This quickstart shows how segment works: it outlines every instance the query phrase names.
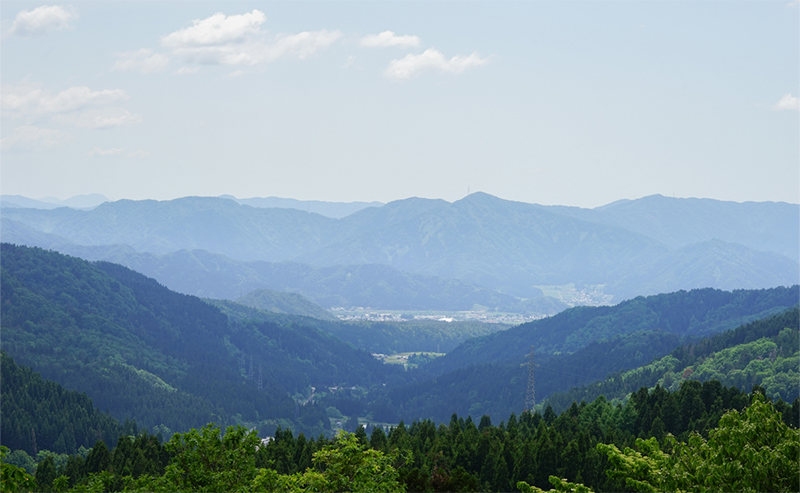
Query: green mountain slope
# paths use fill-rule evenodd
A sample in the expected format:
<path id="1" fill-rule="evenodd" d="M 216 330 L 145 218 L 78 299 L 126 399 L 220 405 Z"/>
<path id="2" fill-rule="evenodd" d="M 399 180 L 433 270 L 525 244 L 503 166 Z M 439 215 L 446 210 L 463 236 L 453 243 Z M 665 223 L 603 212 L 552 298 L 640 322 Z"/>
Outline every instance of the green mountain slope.
<path id="1" fill-rule="evenodd" d="M 268 312 L 227 300 L 207 300 L 207 302 L 217 307 L 234 321 L 250 320 L 261 320 L 287 327 L 298 325 L 312 327 L 327 332 L 357 348 L 373 353 L 393 354 L 404 352 L 424 351 L 429 352 L 447 352 L 472 337 L 476 337 L 507 329 L 508 325 L 468 321 L 458 321 L 448 322 L 432 320 L 416 320 L 400 322 L 370 321 L 345 321 L 316 319 L 304 316 Z"/>
<path id="2" fill-rule="evenodd" d="M 247 294 L 237 299 L 238 303 L 270 312 L 300 315 L 323 320 L 335 320 L 337 319 L 326 310 L 297 293 L 290 293 L 268 290 L 270 289 L 258 289 Z"/>
<path id="3" fill-rule="evenodd" d="M 38 450 L 49 450 L 56 453 L 75 454 L 80 447 L 91 448 L 98 439 L 113 447 L 124 427 L 107 413 L 102 413 L 93 406 L 92 401 L 85 393 L 67 390 L 57 383 L 44 379 L 37 373 L 28 368 L 17 365 L 12 358 L 3 352 L 0 356 L 2 367 L 0 374 L 0 392 L 2 399 L 0 410 L 0 433 L 2 444 L 13 450 L 22 450 L 35 457 Z"/>
<path id="4" fill-rule="evenodd" d="M 441 421 L 453 412 L 463 415 L 480 416 L 484 414 L 495 416 L 514 412 L 518 413 L 524 409 L 528 378 L 528 365 L 516 362 L 495 362 L 472 365 L 432 377 L 426 374 L 424 366 L 416 375 L 417 381 L 406 386 L 399 382 L 387 392 L 390 405 L 397 410 L 398 415 L 406 420 L 418 417 L 426 417 Z M 595 380 L 598 376 L 637 366 L 667 354 L 679 344 L 680 338 L 662 331 L 642 331 L 601 342 L 592 343 L 572 354 L 548 355 L 536 355 L 536 375 L 535 382 L 537 402 L 555 392 Z"/>
<path id="5" fill-rule="evenodd" d="M 402 418 L 423 417 L 446 420 L 449 413 L 503 415 L 523 409 L 528 377 L 528 369 L 525 357 L 533 343 L 536 348 L 536 394 L 539 401 L 556 392 L 578 385 L 586 385 L 609 374 L 635 368 L 668 354 L 685 339 L 694 340 L 706 334 L 712 334 L 781 312 L 797 303 L 800 287 L 765 290 L 725 292 L 712 290 L 700 290 L 667 294 L 624 302 L 614 307 L 577 307 L 547 319 L 529 323 L 487 336 L 469 340 L 452 351 L 409 374 L 412 383 L 387 390 L 387 402 Z"/>
<path id="6" fill-rule="evenodd" d="M 711 289 L 703 289 L 636 298 L 614 306 L 596 307 L 575 307 L 548 318 L 531 322 L 491 335 L 467 341 L 429 366 L 429 370 L 438 374 L 479 363 L 521 361 L 532 345 L 540 355 L 574 352 L 590 343 L 644 330 L 660 330 L 682 337 L 701 337 L 734 328 L 741 324 L 783 311 L 795 305 L 800 297 L 800 286 L 759 290 L 738 290 L 729 292 Z"/>
<path id="7" fill-rule="evenodd" d="M 548 398 L 545 404 L 552 405 L 554 409 L 563 409 L 574 401 L 590 401 L 600 395 L 610 399 L 621 398 L 643 387 L 653 387 L 658 385 L 669 390 L 675 390 L 686 380 L 708 381 L 717 380 L 723 384 L 749 390 L 755 385 L 761 385 L 769 397 L 790 402 L 800 396 L 800 319 L 798 308 L 753 322 L 694 343 L 679 346 L 669 354 L 649 364 L 624 372 L 616 372 L 603 380 L 555 394 Z"/>
<path id="8" fill-rule="evenodd" d="M 309 386 L 340 385 L 373 385 L 381 383 L 394 369 L 383 366 L 367 353 L 355 349 L 328 334 L 306 326 L 283 327 L 264 321 L 231 322 L 216 308 L 194 297 L 172 292 L 150 279 L 116 264 L 89 262 L 51 252 L 2 244 L 2 325 L 4 349 L 21 363 L 68 388 L 86 392 L 100 409 L 107 409 L 118 419 L 131 417 L 149 427 L 162 424 L 174 431 L 200 426 L 210 421 L 225 423 L 244 422 L 273 428 L 281 423 L 319 433 L 328 422 L 323 409 L 313 405 L 297 406 L 288 393 L 306 393 Z"/>

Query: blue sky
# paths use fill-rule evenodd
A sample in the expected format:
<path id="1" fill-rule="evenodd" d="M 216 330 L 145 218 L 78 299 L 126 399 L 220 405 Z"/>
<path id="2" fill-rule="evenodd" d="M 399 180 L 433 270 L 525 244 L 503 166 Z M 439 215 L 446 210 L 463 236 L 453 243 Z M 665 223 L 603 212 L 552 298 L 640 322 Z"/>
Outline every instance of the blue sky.
<path id="1" fill-rule="evenodd" d="M 275 196 L 336 201 L 387 201 L 414 196 L 456 200 L 478 189 L 511 200 L 592 207 L 616 200 L 655 194 L 735 200 L 800 202 L 800 16 L 797 1 L 565 2 L 187 2 L 93 2 L 51 3 L 3 1 L 0 5 L 2 100 L 0 182 L 1 193 L 41 197 L 101 193 L 112 199 L 167 199 L 189 195 Z"/>

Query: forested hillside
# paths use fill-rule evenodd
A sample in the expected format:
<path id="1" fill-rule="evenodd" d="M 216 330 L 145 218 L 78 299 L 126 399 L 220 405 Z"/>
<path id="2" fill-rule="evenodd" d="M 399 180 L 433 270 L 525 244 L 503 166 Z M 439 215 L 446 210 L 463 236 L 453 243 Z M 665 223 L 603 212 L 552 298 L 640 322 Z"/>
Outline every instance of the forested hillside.
<path id="1" fill-rule="evenodd" d="M 191 486 L 172 473 L 176 459 L 188 468 L 190 443 L 221 443 L 258 442 L 245 428 L 231 428 L 225 437 L 214 438 L 214 428 L 180 433 L 207 423 L 244 424 L 276 438 L 250 455 L 253 466 L 248 482 L 258 481 L 255 466 L 272 468 L 270 483 L 274 485 L 314 464 L 313 453 L 333 453 L 346 443 L 329 439 L 332 420 L 340 419 L 343 427 L 357 431 L 359 422 L 370 424 L 354 440 L 394 459 L 397 484 L 412 490 L 514 490 L 520 481 L 546 488 L 552 475 L 602 491 L 618 491 L 624 484 L 604 473 L 614 462 L 597 445 L 632 447 L 636 438 L 654 437 L 661 444 L 669 432 L 685 441 L 693 430 L 708 438 L 726 410 L 744 408 L 751 401 L 742 390 L 754 385 L 774 401 L 784 423 L 795 426 L 800 419 L 800 324 L 797 303 L 800 287 L 728 292 L 708 289 L 637 298 L 612 307 L 575 307 L 550 318 L 468 340 L 447 355 L 408 371 L 382 363 L 330 333 L 338 331 L 363 347 L 396 337 L 409 339 L 434 332 L 420 324 L 350 323 L 268 312 L 227 301 L 205 300 L 175 293 L 144 276 L 119 265 L 103 262 L 92 263 L 46 250 L 3 244 L 0 260 L 3 348 L 2 393 L 3 445 L 16 449 L 15 461 L 38 450 L 85 454 L 57 462 L 42 455 L 35 477 L 41 490 L 90 487 L 111 490 Z M 522 409 L 528 370 L 524 354 L 536 343 L 536 386 L 538 399 L 610 373 L 613 378 L 552 397 L 534 413 L 512 414 Z M 116 419 L 135 419 L 142 429 L 177 436 L 165 448 L 149 433 L 123 439 L 111 452 L 100 444 L 86 455 L 85 448 L 99 437 L 112 446 L 119 435 L 138 432 L 120 425 Z M 511 414 L 508 421 L 492 427 L 492 419 Z M 12 357 L 32 370 L 16 367 Z"/>
<path id="2" fill-rule="evenodd" d="M 2 259 L 3 348 L 17 360 L 70 389 L 86 392 L 99 408 L 122 420 L 132 418 L 147 427 L 161 426 L 174 432 L 210 422 L 254 424 L 268 431 L 279 425 L 318 432 L 329 428 L 329 416 L 354 416 L 385 422 L 423 418 L 447 419 L 451 413 L 503 415 L 522 408 L 526 382 L 525 356 L 531 345 L 536 346 L 538 397 L 588 383 L 607 374 L 638 367 L 665 355 L 686 339 L 715 333 L 778 312 L 796 303 L 799 287 L 751 291 L 724 292 L 710 289 L 639 298 L 611 307 L 576 307 L 556 316 L 464 342 L 445 356 L 422 366 L 419 370 L 403 372 L 400 366 L 383 365 L 361 349 L 403 349 L 403 341 L 433 346 L 411 350 L 435 350 L 455 338 L 447 330 L 479 334 L 483 326 L 407 322 L 346 324 L 290 315 L 270 314 L 236 304 L 217 302 L 224 311 L 198 298 L 174 293 L 154 281 L 121 266 L 102 262 L 94 264 L 52 252 L 4 244 Z M 338 394 L 325 388 L 358 387 Z"/>
<path id="3" fill-rule="evenodd" d="M 758 290 L 737 290 L 732 292 L 710 289 L 683 291 L 633 299 L 614 306 L 592 307 L 576 307 L 548 318 L 523 324 L 505 331 L 468 341 L 431 365 L 427 369 L 438 374 L 477 363 L 521 361 L 533 345 L 538 355 L 573 352 L 591 343 L 644 330 L 660 330 L 682 337 L 700 337 L 732 329 L 742 324 L 780 312 L 794 306 L 800 298 L 800 286 Z"/>
<path id="4" fill-rule="evenodd" d="M 274 313 L 280 313 L 305 316 L 322 320 L 338 320 L 334 316 L 323 308 L 297 293 L 280 292 L 267 289 L 260 289 L 251 292 L 235 300 L 241 304 L 262 310 Z"/>
<path id="5" fill-rule="evenodd" d="M 357 350 L 326 333 L 307 326 L 284 327 L 264 321 L 230 322 L 220 310 L 197 298 L 172 292 L 152 280 L 118 265 L 105 263 L 91 264 L 82 260 L 42 250 L 2 244 L 2 325 L 4 350 L 19 362 L 68 388 L 86 392 L 100 409 L 109 410 L 117 419 L 134 418 L 149 428 L 160 424 L 173 431 L 200 426 L 210 421 L 253 423 L 268 431 L 281 424 L 318 433 L 330 426 L 324 409 L 306 400 L 311 386 L 378 385 L 397 369 L 383 365 L 364 351 Z M 290 397 L 296 393 L 305 397 L 298 403 Z"/>
<path id="6" fill-rule="evenodd" d="M 444 356 L 407 375 L 408 384 L 388 389 L 386 398 L 389 406 L 403 419 L 426 417 L 445 421 L 449 413 L 503 415 L 523 408 L 528 378 L 526 356 L 533 344 L 536 351 L 535 388 L 539 403 L 553 392 L 563 392 L 571 387 L 587 385 L 607 375 L 639 367 L 668 354 L 683 342 L 695 341 L 703 336 L 734 328 L 748 321 L 763 318 L 796 305 L 798 297 L 798 287 L 767 290 L 727 292 L 712 290 L 696 290 L 635 299 L 612 307 L 577 307 L 547 319 L 536 321 L 487 336 L 469 340 Z"/>
<path id="7" fill-rule="evenodd" d="M 270 312 L 226 300 L 205 300 L 209 303 L 217 307 L 234 321 L 253 320 L 260 320 L 286 327 L 299 326 L 312 327 L 327 332 L 357 348 L 363 349 L 368 352 L 389 354 L 414 351 L 447 352 L 472 337 L 476 337 L 507 329 L 510 325 L 467 321 L 455 321 L 451 322 L 423 319 L 398 322 L 388 321 L 347 321 L 315 319 L 311 317 Z"/>
<path id="8" fill-rule="evenodd" d="M 642 387 L 652 388 L 657 385 L 669 390 L 676 390 L 684 380 L 710 381 L 717 380 L 724 384 L 741 388 L 751 388 L 757 385 L 763 388 L 767 396 L 789 402 L 800 396 L 800 320 L 797 307 L 783 313 L 747 324 L 737 328 L 696 342 L 678 346 L 668 355 L 635 369 L 624 372 L 615 372 L 603 380 L 564 391 L 557 392 L 546 400 L 545 405 L 552 405 L 555 410 L 565 409 L 573 401 L 592 400 L 601 395 L 609 399 L 622 398 Z"/>
<path id="9" fill-rule="evenodd" d="M 581 483 L 593 491 L 628 491 L 632 480 L 652 484 L 667 483 L 677 470 L 650 473 L 681 448 L 681 469 L 705 468 L 715 472 L 707 476 L 684 476 L 678 481 L 692 489 L 711 480 L 723 491 L 747 483 L 753 491 L 794 491 L 800 483 L 796 474 L 798 463 L 800 399 L 790 405 L 782 401 L 770 402 L 755 390 L 751 395 L 713 381 L 703 384 L 690 380 L 673 393 L 656 386 L 655 390 L 639 389 L 625 405 L 613 405 L 602 397 L 590 402 L 576 403 L 559 415 L 548 407 L 544 413 L 513 415 L 496 425 L 488 415 L 478 421 L 453 414 L 447 424 L 424 420 L 385 429 L 380 427 L 359 428 L 354 435 L 341 435 L 334 439 L 297 436 L 289 430 L 277 430 L 274 439 L 263 445 L 252 431 L 230 427 L 223 436 L 214 425 L 176 435 L 164 447 L 147 434 L 122 439 L 112 452 L 100 443 L 86 458 L 72 457 L 58 470 L 45 460 L 36 471 L 36 490 L 44 491 L 58 488 L 147 491 L 345 491 L 529 491 L 527 484 L 547 489 L 553 480 Z M 715 456 L 725 455 L 723 463 L 736 469 L 718 471 Z M 749 443 L 759 455 L 736 453 Z M 641 453 L 651 454 L 651 460 L 634 466 Z M 667 453 L 653 453 L 661 446 Z"/>
<path id="10" fill-rule="evenodd" d="M 0 374 L 0 395 L 3 403 L 0 409 L 0 433 L 2 444 L 13 450 L 22 450 L 34 457 L 40 449 L 60 453 L 76 454 L 80 447 L 90 448 L 100 439 L 113 448 L 120 434 L 127 432 L 119 422 L 106 413 L 102 413 L 93 406 L 92 400 L 84 393 L 67 390 L 55 382 L 43 379 L 38 373 L 16 364 L 12 358 L 3 352 L 0 356 L 2 367 Z"/>

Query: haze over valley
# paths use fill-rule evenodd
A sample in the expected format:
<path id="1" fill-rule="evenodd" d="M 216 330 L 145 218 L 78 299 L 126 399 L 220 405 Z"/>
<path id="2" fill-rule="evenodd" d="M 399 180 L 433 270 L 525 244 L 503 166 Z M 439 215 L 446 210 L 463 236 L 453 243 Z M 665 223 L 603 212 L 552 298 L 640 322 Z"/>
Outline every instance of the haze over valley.
<path id="1" fill-rule="evenodd" d="M 244 1 L 35 3 L 9 0 L 0 3 L 0 453 L 3 491 L 274 491 L 287 492 L 800 491 L 800 243 L 800 19 L 798 2 L 252 2 Z"/>
<path id="2" fill-rule="evenodd" d="M 607 304 L 642 295 L 706 287 L 722 289 L 761 288 L 798 283 L 799 207 L 780 203 L 734 203 L 653 196 L 592 209 L 549 207 L 507 201 L 478 192 L 454 203 L 413 198 L 365 208 L 337 220 L 293 208 L 257 208 L 221 198 L 190 197 L 163 202 L 147 201 L 105 202 L 90 210 L 3 207 L 4 239 L 20 244 L 50 248 L 93 260 L 108 260 L 131 267 L 180 292 L 208 298 L 236 299 L 257 289 L 296 292 L 327 309 L 363 307 L 385 310 L 497 311 L 536 316 L 550 315 L 574 304 Z M 598 292 L 600 296 L 584 299 L 565 298 L 554 286 L 573 286 L 580 292 Z M 544 296 L 543 287 L 557 296 Z"/>

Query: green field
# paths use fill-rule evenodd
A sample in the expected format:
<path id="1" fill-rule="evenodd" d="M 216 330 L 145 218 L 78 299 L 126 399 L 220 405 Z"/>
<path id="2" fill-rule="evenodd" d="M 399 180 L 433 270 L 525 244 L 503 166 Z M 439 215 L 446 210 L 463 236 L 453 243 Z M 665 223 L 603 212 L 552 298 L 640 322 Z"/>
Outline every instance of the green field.
<path id="1" fill-rule="evenodd" d="M 391 364 L 402 365 L 406 368 L 416 368 L 421 364 L 414 361 L 416 359 L 423 361 L 434 359 L 444 355 L 446 353 L 429 352 L 419 351 L 417 352 L 405 352 L 388 355 L 381 355 L 377 358 L 381 360 L 386 364 Z"/>

